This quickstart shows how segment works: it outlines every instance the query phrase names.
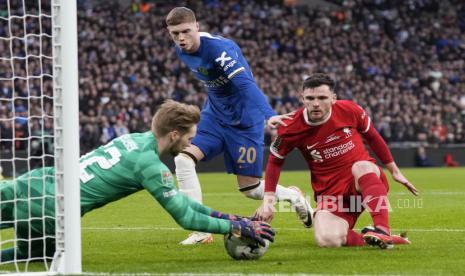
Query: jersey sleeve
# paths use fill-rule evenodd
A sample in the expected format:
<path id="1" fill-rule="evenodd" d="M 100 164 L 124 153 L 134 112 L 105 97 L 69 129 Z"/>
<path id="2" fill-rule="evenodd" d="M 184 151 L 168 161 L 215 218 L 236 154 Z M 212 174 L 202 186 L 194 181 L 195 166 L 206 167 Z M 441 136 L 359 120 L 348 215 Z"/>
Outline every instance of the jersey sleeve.
<path id="1" fill-rule="evenodd" d="M 372 150 L 381 161 L 383 164 L 387 164 L 393 162 L 394 160 L 392 155 L 387 145 L 381 136 L 373 126 L 371 126 L 367 132 L 362 134 L 365 139 Z"/>
<path id="2" fill-rule="evenodd" d="M 287 137 L 282 133 L 278 132 L 278 135 L 271 144 L 270 147 L 270 153 L 275 157 L 279 159 L 285 159 L 285 158 L 289 152 L 293 150 L 295 147 L 293 144 L 291 139 Z"/>
<path id="3" fill-rule="evenodd" d="M 265 192 L 275 192 L 276 190 L 282 167 L 284 164 L 285 159 L 288 153 L 293 150 L 296 146 L 291 137 L 293 137 L 287 134 L 289 124 L 288 127 L 278 127 L 278 134 L 270 146 L 270 154 L 267 163 L 265 173 Z"/>
<path id="4" fill-rule="evenodd" d="M 356 129 L 361 133 L 367 133 L 372 125 L 371 119 L 363 108 L 356 104 L 351 102 L 351 108 L 354 113 L 355 117 L 356 125 Z"/>
<path id="5" fill-rule="evenodd" d="M 146 166 L 142 165 L 138 166 L 140 181 L 142 185 L 159 203 L 173 218 L 179 225 L 185 229 L 205 232 L 227 234 L 230 230 L 230 222 L 226 220 L 214 218 L 209 215 L 213 210 L 208 207 L 198 203 L 182 193 L 178 191 L 174 183 L 172 174 L 166 166 L 159 160 L 153 160 L 153 158 L 148 162 L 143 162 Z"/>
<path id="6" fill-rule="evenodd" d="M 355 116 L 356 123 L 357 129 L 362 135 L 372 150 L 381 161 L 384 165 L 394 161 L 391 153 L 387 145 L 372 124 L 371 119 L 367 114 L 363 108 L 356 104 L 351 102 Z"/>
<path id="7" fill-rule="evenodd" d="M 264 94 L 257 85 L 251 74 L 246 74 L 246 66 L 240 62 L 239 55 L 242 55 L 239 49 L 231 45 L 225 44 L 223 46 L 219 45 L 212 45 L 211 50 L 215 64 L 219 68 L 223 71 L 226 76 L 231 82 L 234 87 L 246 98 L 248 102 L 255 104 L 264 116 L 267 119 L 277 114 L 276 113 L 269 104 Z"/>
<path id="8" fill-rule="evenodd" d="M 238 74 L 246 70 L 246 66 L 240 62 L 238 49 L 227 43 L 226 42 L 222 43 L 217 42 L 211 44 L 209 48 L 214 64 L 224 72 L 225 76 L 229 79 L 231 79 Z"/>

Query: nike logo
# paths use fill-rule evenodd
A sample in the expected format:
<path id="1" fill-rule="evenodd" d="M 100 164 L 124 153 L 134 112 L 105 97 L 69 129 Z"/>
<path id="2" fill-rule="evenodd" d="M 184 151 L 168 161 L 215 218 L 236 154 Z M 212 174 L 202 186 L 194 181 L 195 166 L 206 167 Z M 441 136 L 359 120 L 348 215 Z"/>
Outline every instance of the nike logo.
<path id="1" fill-rule="evenodd" d="M 319 144 L 319 142 L 318 142 L 310 146 L 306 145 L 308 146 L 306 146 L 308 150 L 310 150 L 315 147 L 315 146 Z"/>

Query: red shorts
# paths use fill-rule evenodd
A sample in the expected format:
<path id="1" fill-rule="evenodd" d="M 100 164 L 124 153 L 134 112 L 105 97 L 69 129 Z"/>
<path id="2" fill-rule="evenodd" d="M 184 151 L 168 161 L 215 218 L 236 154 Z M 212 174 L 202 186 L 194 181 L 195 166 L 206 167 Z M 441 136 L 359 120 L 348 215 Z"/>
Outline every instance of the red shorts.
<path id="1" fill-rule="evenodd" d="M 349 229 L 353 228 L 358 218 L 363 211 L 362 200 L 361 194 L 356 191 L 355 180 L 352 174 L 348 175 L 344 173 L 345 177 L 341 177 L 337 180 L 339 193 L 333 194 L 327 194 L 323 193 L 319 195 L 316 195 L 317 205 L 317 211 L 322 210 L 326 210 L 339 217 L 347 221 L 349 225 Z M 387 188 L 389 190 L 388 182 L 386 177 L 381 168 L 380 169 L 380 178 L 382 182 Z"/>

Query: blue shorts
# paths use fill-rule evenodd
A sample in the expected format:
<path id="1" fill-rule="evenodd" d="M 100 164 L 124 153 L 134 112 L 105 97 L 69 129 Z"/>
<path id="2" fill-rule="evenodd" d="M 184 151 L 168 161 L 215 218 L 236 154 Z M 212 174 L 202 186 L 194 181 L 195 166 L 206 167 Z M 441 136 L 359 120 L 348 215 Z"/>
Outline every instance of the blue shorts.
<path id="1" fill-rule="evenodd" d="M 240 128 L 224 124 L 222 124 L 213 118 L 202 114 L 201 119 L 198 125 L 197 133 L 192 142 L 195 145 L 202 151 L 205 156 L 201 161 L 208 161 L 224 151 L 224 162 L 227 172 L 237 175 L 260 177 L 262 176 L 263 164 L 264 130 L 264 124 L 260 123 L 254 126 L 247 128 Z"/>

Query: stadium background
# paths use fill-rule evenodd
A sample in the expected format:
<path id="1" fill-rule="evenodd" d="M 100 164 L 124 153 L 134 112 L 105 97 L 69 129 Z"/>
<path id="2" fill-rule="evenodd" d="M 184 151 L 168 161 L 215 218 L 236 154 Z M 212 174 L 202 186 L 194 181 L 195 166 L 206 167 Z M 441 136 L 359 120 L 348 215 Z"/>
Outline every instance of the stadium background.
<path id="1" fill-rule="evenodd" d="M 428 165 L 443 166 L 447 153 L 459 164 L 465 164 L 465 5 L 463 1 L 401 0 L 265 1 L 221 1 L 215 0 L 193 1 L 102 1 L 78 0 L 80 138 L 82 155 L 124 133 L 147 131 L 152 115 L 163 100 L 169 98 L 201 106 L 206 98 L 206 90 L 176 57 L 169 37 L 164 27 L 164 17 L 173 6 L 186 5 L 196 11 L 202 30 L 232 38 L 240 45 L 250 64 L 257 81 L 277 113 L 282 114 L 294 110 L 300 105 L 298 95 L 302 79 L 314 72 L 327 72 L 337 79 L 336 93 L 340 99 L 350 99 L 365 107 L 371 116 L 378 131 L 394 151 L 394 155 L 403 166 Z M 32 133 L 51 132 L 52 121 L 37 122 L 25 120 L 29 110 L 36 110 L 38 103 L 18 100 L 15 105 L 17 118 L 14 123 L 7 120 L 0 123 L 1 139 L 28 137 Z M 18 141 L 14 145 L 16 156 L 33 156 L 42 156 L 42 142 L 47 153 L 52 151 L 52 139 L 32 142 Z M 28 96 L 26 81 L 16 80 L 14 90 L 17 96 Z M 2 141 L 1 146 L 3 160 L 12 156 L 12 143 Z M 200 167 L 201 171 L 222 171 L 219 160 Z M 6 97 L 14 92 L 9 82 L 0 82 L 0 92 Z M 425 148 L 429 161 L 423 163 L 416 161 L 418 147 Z M 0 117 L 12 118 L 12 108 L 2 103 Z M 28 167 L 27 161 L 16 161 L 19 173 Z M 12 163 L 2 162 L 3 171 L 7 176 Z M 38 29 L 38 22 L 29 20 L 28 29 Z M 273 131 L 267 128 L 265 144 L 272 139 Z M 297 157 L 288 168 L 301 169 Z M 2 51 L 9 50 L 6 42 L 0 45 Z M 0 32 L 6 34 L 6 27 L 0 27 Z M 38 64 L 29 65 L 32 71 Z M 35 166 L 33 157 L 29 167 Z M 16 70 L 26 70 L 20 66 Z M 9 64 L 0 64 L 6 68 Z"/>
<path id="2" fill-rule="evenodd" d="M 79 46 L 81 133 L 81 152 L 86 152 L 125 132 L 145 131 L 156 108 L 166 97 L 201 105 L 205 98 L 205 90 L 176 58 L 163 24 L 165 13 L 175 5 L 187 5 L 197 12 L 203 30 L 234 38 L 242 47 L 261 87 L 278 113 L 284 113 L 298 106 L 297 94 L 303 77 L 313 72 L 328 72 L 338 79 L 337 91 L 339 97 L 356 101 L 369 111 L 378 129 L 390 146 L 399 162 L 406 166 L 413 166 L 417 147 L 424 146 L 433 165 L 444 166 L 444 155 L 450 153 L 455 160 L 464 166 L 465 66 L 465 5 L 463 1 L 430 1 L 426 0 L 386 1 L 308 1 L 320 4 L 318 9 L 284 5 L 282 1 L 154 1 L 146 3 L 126 0 L 113 1 L 79 0 Z M 272 223 L 278 232 L 276 242 L 259 262 L 235 262 L 226 255 L 219 235 L 214 243 L 204 247 L 184 247 L 176 244 L 188 235 L 153 200 L 146 192 L 141 192 L 100 209 L 82 218 L 83 269 L 90 274 L 107 275 L 111 273 L 130 275 L 146 273 L 209 273 L 213 275 L 229 273 L 302 273 L 420 275 L 461 275 L 465 266 L 463 246 L 465 227 L 464 185 L 465 168 L 409 168 L 402 171 L 420 190 L 421 196 L 415 199 L 399 185 L 391 181 L 390 200 L 394 210 L 390 220 L 395 232 L 408 230 L 412 245 L 408 247 L 399 247 L 387 252 L 369 248 L 319 249 L 314 242 L 312 230 L 302 228 L 292 212 L 280 212 Z M 248 215 L 256 209 L 260 202 L 247 199 L 237 191 L 234 176 L 221 173 L 199 174 L 206 204 L 221 211 Z M 23 137 L 52 130 L 51 120 L 28 120 L 26 116 L 37 114 L 41 107 L 33 99 L 29 101 L 16 100 L 13 106 L 0 101 L 0 118 L 14 118 L 0 121 L 1 138 Z M 16 169 L 40 166 L 42 143 L 46 152 L 52 150 L 52 141 L 46 139 L 27 142 L 1 140 L 1 159 L 5 160 L 14 151 L 17 157 L 30 153 L 30 163 L 18 161 Z M 44 77 L 44 90 L 35 82 L 15 81 L 13 89 L 8 82 L 0 82 L 0 93 L 5 97 L 51 94 L 51 78 Z M 297 185 L 309 195 L 308 170 L 291 173 L 288 169 L 302 169 L 304 165 L 298 154 L 287 161 L 280 181 L 285 184 Z M 223 170 L 222 162 L 216 160 L 201 165 L 202 170 Z M 8 61 L 0 60 L 0 78 L 11 78 Z M 356 226 L 358 230 L 371 222 L 369 214 L 363 214 Z M 19 57 L 24 46 L 18 39 L 12 47 Z M 43 51 L 51 56 L 51 41 L 44 39 Z M 0 39 L 0 53 L 9 53 L 9 45 Z M 26 26 L 30 30 L 38 29 L 38 22 L 31 18 Z M 28 42 L 29 49 L 35 51 L 40 47 L 32 37 Z M 24 75 L 25 65 L 17 61 L 17 74 Z M 2 162 L 4 176 L 8 176 L 10 162 Z M 1 231 L 3 240 L 13 237 L 13 232 Z M 31 71 L 41 70 L 33 59 L 29 65 Z M 0 1 L 0 15 L 5 17 L 5 1 Z M 0 37 L 8 35 L 4 25 L 0 24 Z M 44 102 L 44 110 L 49 114 L 52 102 Z M 0 265 L 0 273 L 15 269 Z M 42 26 L 50 33 L 50 22 L 45 21 Z M 51 64 L 44 64 L 43 72 L 50 72 Z M 12 30 L 21 34 L 21 25 Z M 40 270 L 39 264 L 32 264 L 32 268 Z M 268 131 L 267 144 L 272 133 Z"/>

